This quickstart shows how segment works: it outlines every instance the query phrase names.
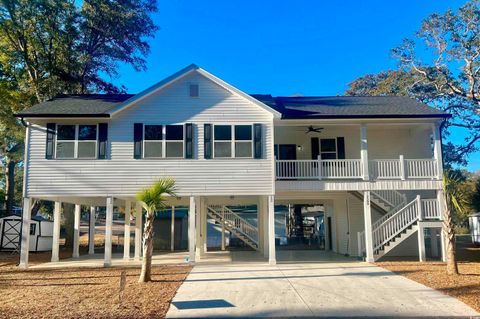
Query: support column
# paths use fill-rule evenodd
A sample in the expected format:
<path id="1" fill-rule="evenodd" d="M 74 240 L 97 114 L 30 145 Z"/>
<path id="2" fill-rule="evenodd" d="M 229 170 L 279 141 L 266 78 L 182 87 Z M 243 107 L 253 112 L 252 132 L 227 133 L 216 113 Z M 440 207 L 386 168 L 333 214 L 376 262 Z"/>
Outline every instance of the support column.
<path id="1" fill-rule="evenodd" d="M 112 249 L 112 234 L 113 212 L 113 197 L 107 197 L 106 202 L 106 214 L 105 235 L 105 239 L 104 262 L 104 267 L 110 267 L 111 265 Z"/>
<path id="2" fill-rule="evenodd" d="M 134 258 L 135 262 L 140 260 L 141 252 L 141 244 L 142 228 L 141 230 L 142 224 L 142 206 L 141 202 L 136 202 L 135 215 L 135 243 L 134 254 Z"/>
<path id="3" fill-rule="evenodd" d="M 263 221 L 261 213 L 262 211 L 262 198 L 260 195 L 259 198 L 257 205 L 257 215 L 258 235 L 258 242 L 259 252 L 263 254 L 264 250 L 263 233 Z"/>
<path id="4" fill-rule="evenodd" d="M 124 235 L 124 253 L 123 257 L 125 261 L 130 259 L 130 230 L 131 210 L 131 201 L 127 200 L 125 203 L 125 214 Z"/>
<path id="5" fill-rule="evenodd" d="M 443 166 L 442 147 L 441 134 L 440 130 L 440 126 L 437 122 L 432 124 L 433 148 L 433 156 L 436 161 L 437 173 L 437 177 L 438 179 L 442 179 L 443 173 Z"/>
<path id="6" fill-rule="evenodd" d="M 202 257 L 207 251 L 207 239 L 208 241 L 207 226 L 208 223 L 207 218 L 207 207 L 206 198 L 202 198 L 201 201 L 201 220 L 202 236 L 202 240 L 201 250 L 200 252 Z"/>
<path id="7" fill-rule="evenodd" d="M 362 169 L 363 176 L 363 180 L 369 180 L 369 166 L 368 149 L 367 128 L 366 124 L 362 124 L 360 128 L 360 144 L 361 154 L 360 152 Z"/>
<path id="8" fill-rule="evenodd" d="M 54 262 L 58 262 L 59 260 L 59 248 L 60 234 L 61 212 L 62 203 L 60 202 L 55 202 L 54 207 L 53 229 L 52 248 L 52 252 L 51 261 Z"/>
<path id="9" fill-rule="evenodd" d="M 171 209 L 171 250 L 173 253 L 174 249 L 175 231 L 175 206 L 172 206 Z"/>
<path id="10" fill-rule="evenodd" d="M 221 250 L 224 251 L 226 246 L 226 244 L 225 239 L 226 241 L 225 234 L 225 211 L 226 210 L 222 209 L 222 223 L 221 232 L 222 230 L 221 237 Z"/>
<path id="11" fill-rule="evenodd" d="M 424 227 L 423 227 L 421 222 L 419 220 L 418 227 L 418 243 L 419 257 L 419 261 L 421 262 L 425 262 L 426 260 L 425 242 L 424 233 Z"/>
<path id="12" fill-rule="evenodd" d="M 188 215 L 188 236 L 189 258 L 189 262 L 191 263 L 195 263 L 196 251 L 196 228 L 195 230 L 196 215 L 195 210 L 196 212 L 196 204 L 195 197 L 190 195 L 190 199 Z"/>
<path id="13" fill-rule="evenodd" d="M 263 254 L 265 258 L 269 258 L 269 226 L 268 205 L 268 196 L 262 196 L 262 209 L 263 229 L 263 233 L 264 249 Z"/>
<path id="14" fill-rule="evenodd" d="M 74 214 L 74 229 L 73 248 L 72 257 L 74 258 L 78 258 L 79 256 L 79 250 L 80 230 L 80 221 L 81 205 L 77 204 L 75 205 Z"/>
<path id="15" fill-rule="evenodd" d="M 366 259 L 367 262 L 374 262 L 373 248 L 372 229 L 372 218 L 370 198 L 370 191 L 365 191 L 364 194 L 364 219 L 365 237 Z"/>
<path id="16" fill-rule="evenodd" d="M 275 239 L 275 227 L 274 204 L 274 196 L 269 194 L 268 199 L 268 243 L 269 241 L 268 248 L 268 256 L 269 264 L 271 265 L 275 265 L 276 263 Z"/>
<path id="17" fill-rule="evenodd" d="M 93 206 L 90 207 L 89 222 L 89 249 L 87 254 L 92 255 L 96 252 L 94 252 L 95 242 L 95 229 L 96 215 L 95 217 L 96 212 L 96 208 Z"/>
<path id="18" fill-rule="evenodd" d="M 445 219 L 446 205 L 444 193 L 443 189 L 438 189 L 437 192 L 437 199 L 439 210 L 441 220 L 444 221 Z M 441 244 L 442 261 L 446 262 L 447 250 L 447 246 L 445 230 L 444 231 L 445 226 L 443 224 L 440 232 Z"/>
<path id="19" fill-rule="evenodd" d="M 21 246 L 19 267 L 23 269 L 28 269 L 29 250 L 30 230 L 31 214 L 31 210 L 32 202 L 31 198 L 25 197 L 23 200 L 23 208 L 22 217 L 21 240 L 20 244 Z"/>

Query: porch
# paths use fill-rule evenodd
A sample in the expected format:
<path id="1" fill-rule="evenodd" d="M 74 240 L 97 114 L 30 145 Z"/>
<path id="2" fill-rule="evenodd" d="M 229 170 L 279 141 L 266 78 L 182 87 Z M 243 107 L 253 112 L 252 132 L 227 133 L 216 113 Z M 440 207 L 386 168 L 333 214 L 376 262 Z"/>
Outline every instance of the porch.
<path id="1" fill-rule="evenodd" d="M 419 181 L 441 181 L 442 168 L 441 143 L 438 124 L 428 123 L 392 123 L 387 126 L 381 122 L 369 124 L 337 124 L 321 122 L 317 124 L 303 121 L 302 124 L 295 122 L 275 126 L 275 177 L 277 181 L 342 181 L 346 182 Z"/>

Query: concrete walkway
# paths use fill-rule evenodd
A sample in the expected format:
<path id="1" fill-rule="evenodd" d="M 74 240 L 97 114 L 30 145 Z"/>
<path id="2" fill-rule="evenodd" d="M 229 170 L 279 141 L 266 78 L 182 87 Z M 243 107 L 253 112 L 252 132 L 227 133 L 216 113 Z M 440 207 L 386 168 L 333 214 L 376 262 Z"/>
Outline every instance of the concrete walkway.
<path id="1" fill-rule="evenodd" d="M 279 259 L 299 258 L 303 263 L 280 263 L 275 266 L 269 266 L 264 263 L 248 263 L 197 264 L 192 271 L 175 296 L 167 314 L 167 318 L 202 317 L 288 317 L 307 316 L 311 317 L 334 316 L 471 316 L 478 315 L 475 311 L 458 300 L 448 296 L 379 267 L 369 264 L 337 256 L 329 256 L 323 260 L 309 260 L 307 252 L 302 256 L 301 252 L 288 256 L 288 252 L 279 252 Z"/>

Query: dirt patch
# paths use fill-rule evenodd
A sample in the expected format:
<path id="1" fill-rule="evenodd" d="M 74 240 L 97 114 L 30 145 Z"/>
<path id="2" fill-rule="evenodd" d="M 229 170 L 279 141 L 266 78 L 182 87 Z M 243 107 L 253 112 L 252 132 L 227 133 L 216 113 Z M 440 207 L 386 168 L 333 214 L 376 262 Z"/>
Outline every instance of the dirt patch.
<path id="1" fill-rule="evenodd" d="M 424 285 L 430 287 L 457 298 L 471 307 L 480 312 L 480 263 L 474 262 L 469 263 L 460 261 L 459 266 L 460 275 L 456 276 L 447 276 L 445 263 L 435 262 L 419 263 L 421 262 L 399 262 L 379 262 L 378 265 Z"/>
<path id="2" fill-rule="evenodd" d="M 0 254 L 0 318 L 163 318 L 175 293 L 190 271 L 191 266 L 169 266 L 153 267 L 152 283 L 142 284 L 136 283 L 141 269 L 125 268 L 72 269 L 56 270 L 36 270 L 20 271 L 16 265 L 19 257 L 8 254 Z M 30 254 L 30 264 L 36 264 L 50 260 L 49 252 L 39 254 Z M 119 297 L 120 279 L 122 271 L 126 271 L 126 283 L 122 300 Z M 66 254 L 69 258 L 70 253 Z"/>

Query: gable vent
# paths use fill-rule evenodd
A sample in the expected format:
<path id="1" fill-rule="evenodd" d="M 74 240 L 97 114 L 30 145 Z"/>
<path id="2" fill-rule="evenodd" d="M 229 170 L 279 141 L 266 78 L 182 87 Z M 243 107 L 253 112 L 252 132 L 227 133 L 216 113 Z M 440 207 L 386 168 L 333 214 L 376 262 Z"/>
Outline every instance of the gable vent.
<path id="1" fill-rule="evenodd" d="M 189 96 L 192 97 L 198 97 L 199 95 L 199 85 L 197 84 L 190 84 L 189 87 Z"/>

